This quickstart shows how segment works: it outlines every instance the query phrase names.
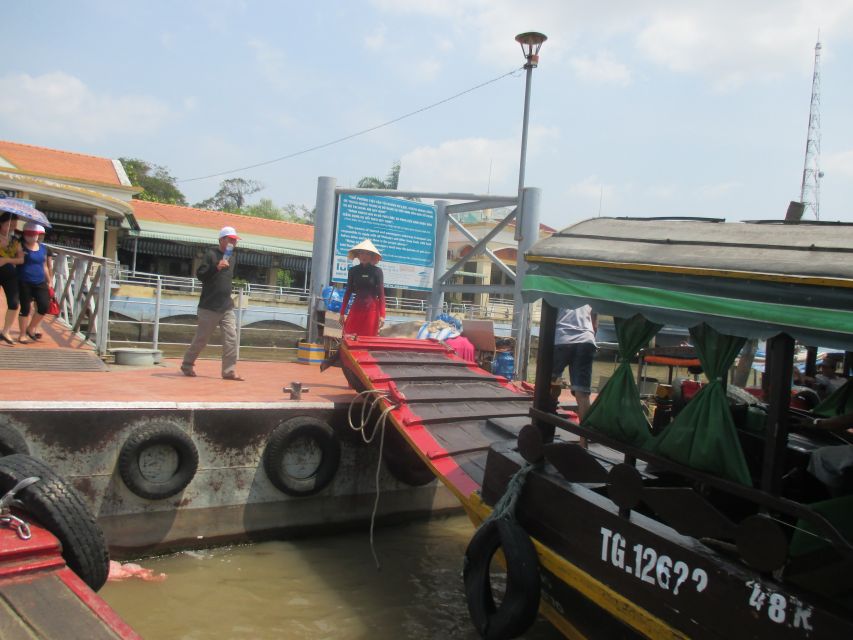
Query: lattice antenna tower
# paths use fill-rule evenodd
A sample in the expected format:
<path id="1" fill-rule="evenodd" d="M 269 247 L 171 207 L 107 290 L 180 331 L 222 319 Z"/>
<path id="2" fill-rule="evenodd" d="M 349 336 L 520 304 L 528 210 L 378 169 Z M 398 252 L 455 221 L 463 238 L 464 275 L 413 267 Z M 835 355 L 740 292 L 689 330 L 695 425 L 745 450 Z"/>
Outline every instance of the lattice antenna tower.
<path id="1" fill-rule="evenodd" d="M 811 97 L 809 121 L 800 199 L 804 206 L 804 215 L 810 211 L 816 220 L 819 220 L 820 206 L 820 179 L 824 176 L 820 169 L 820 147 L 821 143 L 820 124 L 820 58 L 822 46 L 819 39 L 815 47 L 815 56 Z"/>

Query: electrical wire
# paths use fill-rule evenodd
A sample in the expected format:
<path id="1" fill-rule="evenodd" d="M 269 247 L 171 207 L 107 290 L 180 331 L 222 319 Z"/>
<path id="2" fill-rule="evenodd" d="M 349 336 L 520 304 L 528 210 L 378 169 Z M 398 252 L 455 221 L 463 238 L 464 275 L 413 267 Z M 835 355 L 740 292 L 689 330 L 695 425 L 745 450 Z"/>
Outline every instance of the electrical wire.
<path id="1" fill-rule="evenodd" d="M 462 91 L 439 101 L 380 124 L 334 140 L 307 148 L 293 153 L 269 160 L 225 171 L 192 178 L 177 180 L 178 183 L 185 183 L 223 176 L 279 162 L 350 140 L 357 137 L 380 129 L 436 107 L 491 84 L 522 71 L 522 67 Z"/>

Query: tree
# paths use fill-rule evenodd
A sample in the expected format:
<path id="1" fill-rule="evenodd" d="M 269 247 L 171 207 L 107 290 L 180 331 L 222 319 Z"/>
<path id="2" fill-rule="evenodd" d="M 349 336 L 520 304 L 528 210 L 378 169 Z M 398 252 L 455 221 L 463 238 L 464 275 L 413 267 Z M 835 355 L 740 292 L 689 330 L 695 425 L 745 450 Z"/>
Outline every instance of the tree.
<path id="1" fill-rule="evenodd" d="M 263 189 L 264 185 L 256 181 L 239 178 L 223 180 L 220 184 L 220 188 L 214 196 L 196 204 L 196 208 L 224 211 L 236 213 L 241 212 L 246 203 L 247 197 Z"/>
<path id="2" fill-rule="evenodd" d="M 132 158 L 118 158 L 122 165 L 132 185 L 142 187 L 143 192 L 133 195 L 134 199 L 186 206 L 187 202 L 185 196 L 178 188 L 176 178 L 170 175 L 167 169 L 163 166 L 151 164 L 143 160 Z"/>
<path id="3" fill-rule="evenodd" d="M 263 218 L 272 219 L 283 220 L 282 210 L 275 206 L 272 200 L 268 198 L 263 198 L 256 204 L 247 206 L 244 210 L 240 212 L 246 215 Z"/>
<path id="4" fill-rule="evenodd" d="M 395 190 L 398 188 L 399 177 L 401 166 L 400 161 L 395 161 L 385 180 L 382 180 L 376 177 L 364 177 L 355 185 L 359 188 L 386 189 Z"/>
<path id="5" fill-rule="evenodd" d="M 314 220 L 315 210 L 309 210 L 305 205 L 296 205 L 291 203 L 283 206 L 282 219 L 299 224 L 313 224 Z"/>

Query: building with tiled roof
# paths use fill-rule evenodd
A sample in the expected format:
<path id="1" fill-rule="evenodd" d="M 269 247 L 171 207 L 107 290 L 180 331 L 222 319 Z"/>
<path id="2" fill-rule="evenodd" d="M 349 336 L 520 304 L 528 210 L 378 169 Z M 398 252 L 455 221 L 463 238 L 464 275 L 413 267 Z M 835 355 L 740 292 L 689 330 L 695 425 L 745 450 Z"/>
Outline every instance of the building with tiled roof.
<path id="1" fill-rule="evenodd" d="M 134 270 L 158 273 L 166 275 L 189 275 L 194 273 L 198 261 L 205 248 L 218 243 L 218 231 L 225 226 L 234 226 L 240 236 L 239 249 L 238 276 L 251 282 L 275 283 L 277 268 L 292 270 L 296 286 L 302 286 L 309 269 L 313 243 L 313 226 L 283 221 L 139 200 L 133 200 L 132 204 L 140 229 L 131 232 L 123 238 L 119 250 L 120 262 Z"/>
<path id="2" fill-rule="evenodd" d="M 52 240 L 66 239 L 69 247 L 89 250 L 96 256 L 114 256 L 122 226 L 137 228 L 130 200 L 140 189 L 131 185 L 120 163 L 116 160 L 0 140 L 0 192 L 3 196 L 22 198 L 33 202 L 37 208 L 46 213 L 53 226 Z"/>
<path id="3" fill-rule="evenodd" d="M 76 182 L 81 186 L 99 185 L 125 192 L 129 187 L 131 193 L 139 190 L 132 188 L 121 164 L 116 160 L 6 141 L 0 141 L 0 167 L 14 171 L 20 174 L 43 178 L 60 180 L 71 183 Z"/>
<path id="4" fill-rule="evenodd" d="M 236 226 L 241 237 L 237 276 L 251 282 L 274 283 L 278 269 L 290 269 L 297 283 L 304 282 L 309 271 L 314 226 L 131 199 L 142 190 L 131 185 L 119 160 L 0 140 L 0 195 L 30 200 L 47 215 L 53 226 L 48 237 L 49 243 L 117 260 L 125 268 L 169 275 L 192 275 L 205 247 L 217 244 L 218 230 L 224 226 Z"/>
<path id="5" fill-rule="evenodd" d="M 466 263 L 461 275 L 461 282 L 465 284 L 488 285 L 505 285 L 513 283 L 487 255 L 480 254 Z M 509 214 L 509 209 L 486 209 L 459 214 L 459 218 L 468 232 L 479 238 L 486 236 Z M 515 221 L 509 223 L 489 241 L 488 246 L 495 256 L 507 265 L 515 269 L 517 265 L 517 252 L 518 242 L 515 238 Z M 455 262 L 464 258 L 472 251 L 474 242 L 455 226 L 451 226 L 448 239 L 448 259 Z M 501 295 L 482 293 L 475 294 L 471 293 L 458 295 L 459 300 L 485 306 L 491 301 L 502 299 L 512 299 L 511 295 Z M 539 224 L 539 239 L 551 236 L 556 230 L 544 224 Z"/>

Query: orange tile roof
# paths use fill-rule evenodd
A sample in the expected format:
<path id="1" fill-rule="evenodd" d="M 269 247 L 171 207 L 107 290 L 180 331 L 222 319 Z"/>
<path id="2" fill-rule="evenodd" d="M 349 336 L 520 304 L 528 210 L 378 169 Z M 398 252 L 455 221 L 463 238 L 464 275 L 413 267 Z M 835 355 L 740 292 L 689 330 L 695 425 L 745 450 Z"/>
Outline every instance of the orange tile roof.
<path id="1" fill-rule="evenodd" d="M 243 215 L 139 200 L 133 199 L 132 204 L 136 220 L 208 228 L 217 230 L 225 226 L 233 226 L 241 234 L 261 235 L 308 242 L 313 242 L 314 225 L 308 225 Z"/>
<path id="2" fill-rule="evenodd" d="M 0 140 L 0 156 L 14 166 L 17 170 L 31 174 L 59 178 L 65 178 L 103 184 L 122 186 L 110 159 Z"/>

